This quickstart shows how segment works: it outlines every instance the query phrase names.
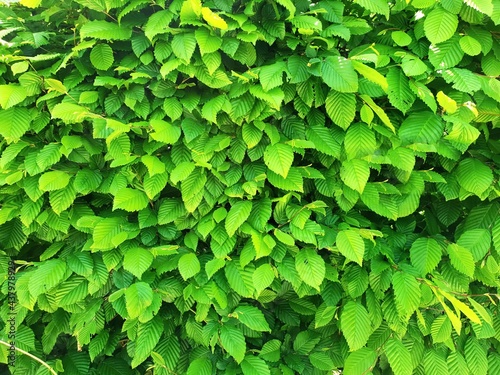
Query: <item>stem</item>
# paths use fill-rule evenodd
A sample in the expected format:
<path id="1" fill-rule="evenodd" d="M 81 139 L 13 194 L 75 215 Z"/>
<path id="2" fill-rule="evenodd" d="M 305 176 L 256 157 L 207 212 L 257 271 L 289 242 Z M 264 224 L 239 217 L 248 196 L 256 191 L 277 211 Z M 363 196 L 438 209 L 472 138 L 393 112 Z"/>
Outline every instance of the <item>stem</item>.
<path id="1" fill-rule="evenodd" d="M 27 356 L 40 363 L 49 370 L 52 374 L 57 375 L 58 375 L 52 367 L 41 359 L 15 346 L 14 345 L 15 350 Z M 0 344 L 4 345 L 10 348 L 13 346 L 2 340 L 0 340 Z"/>

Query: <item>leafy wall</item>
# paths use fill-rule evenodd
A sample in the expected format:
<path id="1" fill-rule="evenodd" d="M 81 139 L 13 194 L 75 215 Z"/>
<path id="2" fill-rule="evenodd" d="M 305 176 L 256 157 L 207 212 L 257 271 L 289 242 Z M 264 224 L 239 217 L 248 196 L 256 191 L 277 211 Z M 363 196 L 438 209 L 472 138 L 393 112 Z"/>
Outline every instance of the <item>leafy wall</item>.
<path id="1" fill-rule="evenodd" d="M 500 0 L 370 0 L 309 2 L 305 0 L 204 1 L 194 0 L 25 0 L 0 8 L 0 285 L 2 342 L 9 342 L 8 263 L 16 260 L 16 345 L 65 375 L 112 374 L 241 374 L 248 375 L 331 374 L 331 369 L 342 369 L 345 375 L 379 374 L 480 375 L 500 373 L 498 291 L 500 270 L 499 162 L 500 140 Z M 13 374 L 49 374 L 49 368 L 18 352 Z M 8 346 L 0 345 L 0 363 L 8 363 Z"/>

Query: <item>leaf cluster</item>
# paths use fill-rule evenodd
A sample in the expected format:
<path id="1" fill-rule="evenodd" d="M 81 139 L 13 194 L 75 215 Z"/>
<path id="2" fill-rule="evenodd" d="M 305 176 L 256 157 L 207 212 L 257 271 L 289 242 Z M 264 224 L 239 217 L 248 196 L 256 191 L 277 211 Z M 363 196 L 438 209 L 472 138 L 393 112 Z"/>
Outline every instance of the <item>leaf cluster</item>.
<path id="1" fill-rule="evenodd" d="M 500 146 L 500 2 L 496 0 L 351 0 L 239 0 L 25 0 L 0 6 L 0 320 L 0 339 L 8 342 L 9 318 L 16 314 L 16 346 L 32 354 L 63 374 L 319 375 L 338 370 L 347 375 L 500 374 L 500 321 L 498 305 L 500 250 L 499 156 Z M 48 370 L 27 356 L 19 355 L 12 374 L 43 374 Z M 9 263 L 16 261 L 15 303 L 10 305 Z M 0 364 L 8 364 L 8 348 L 0 346 Z"/>

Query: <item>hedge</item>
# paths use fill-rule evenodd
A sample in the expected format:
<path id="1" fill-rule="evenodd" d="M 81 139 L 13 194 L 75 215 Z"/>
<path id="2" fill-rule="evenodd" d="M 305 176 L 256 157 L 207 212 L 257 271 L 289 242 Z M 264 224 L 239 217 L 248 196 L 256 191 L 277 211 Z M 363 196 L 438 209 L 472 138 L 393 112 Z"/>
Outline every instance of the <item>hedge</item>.
<path id="1" fill-rule="evenodd" d="M 500 274 L 500 157 L 500 0 L 292 0 L 21 0 L 0 5 L 0 366 L 12 374 L 116 375 L 140 374 L 177 375 L 321 375 L 339 371 L 345 375 L 460 375 L 500 374 L 499 278 Z"/>

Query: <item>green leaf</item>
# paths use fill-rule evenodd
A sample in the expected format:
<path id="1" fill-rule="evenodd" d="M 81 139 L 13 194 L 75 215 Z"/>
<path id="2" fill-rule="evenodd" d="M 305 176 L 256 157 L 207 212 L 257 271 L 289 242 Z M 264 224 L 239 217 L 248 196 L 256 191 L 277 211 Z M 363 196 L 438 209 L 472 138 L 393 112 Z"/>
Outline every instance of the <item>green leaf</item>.
<path id="1" fill-rule="evenodd" d="M 160 316 L 156 316 L 147 322 L 138 324 L 137 333 L 137 337 L 135 343 L 135 352 L 131 363 L 131 367 L 134 368 L 143 362 L 149 357 L 159 341 L 164 329 L 164 324 L 163 320 Z"/>
<path id="2" fill-rule="evenodd" d="M 211 26 L 215 28 L 224 30 L 228 28 L 228 26 L 224 19 L 207 7 L 202 7 L 202 15 L 204 20 Z"/>
<path id="3" fill-rule="evenodd" d="M 478 312 L 482 320 L 490 325 L 494 325 L 490 312 L 483 305 L 477 302 L 472 298 L 468 296 L 468 300 L 474 308 L 475 311 Z"/>
<path id="4" fill-rule="evenodd" d="M 455 36 L 450 39 L 442 43 L 435 45 L 431 45 L 429 51 L 429 60 L 436 69 L 447 69 L 455 66 L 463 59 L 464 53 L 461 48 L 459 44 L 459 36 Z"/>
<path id="5" fill-rule="evenodd" d="M 58 118 L 62 119 L 65 123 L 69 124 L 74 123 L 80 123 L 84 121 L 86 117 L 88 117 L 90 113 L 85 107 L 75 104 L 63 102 L 54 106 L 51 112 L 52 118 Z"/>
<path id="6" fill-rule="evenodd" d="M 400 68 L 391 68 L 387 74 L 388 90 L 388 98 L 392 105 L 393 105 L 402 112 L 405 113 L 411 108 L 415 100 L 415 95 L 410 88 L 409 80 Z"/>
<path id="7" fill-rule="evenodd" d="M 321 74 L 324 81 L 329 87 L 339 92 L 358 92 L 358 77 L 350 60 L 340 56 L 332 56 L 325 59 L 321 66 Z"/>
<path id="8" fill-rule="evenodd" d="M 268 171 L 267 176 L 270 183 L 276 187 L 288 191 L 292 191 L 303 192 L 303 179 L 302 175 L 298 169 L 292 167 L 289 172 L 286 179 L 282 177 L 282 176 L 271 171 Z"/>
<path id="9" fill-rule="evenodd" d="M 203 197 L 203 193 L 207 179 L 206 175 L 201 168 L 196 168 L 189 176 L 188 178 L 181 182 L 181 187 L 182 199 L 185 205 L 188 212 L 193 212 L 197 208 Z"/>
<path id="10" fill-rule="evenodd" d="M 49 199 L 52 209 L 56 214 L 60 215 L 64 211 L 70 207 L 73 203 L 76 197 L 76 193 L 77 193 L 72 185 L 68 185 L 66 188 L 52 191 L 50 191 L 49 195 Z"/>
<path id="11" fill-rule="evenodd" d="M 174 35 L 172 42 L 172 50 L 176 57 L 182 60 L 186 63 L 189 63 L 194 52 L 196 47 L 196 42 L 195 33 L 182 33 Z"/>
<path id="12" fill-rule="evenodd" d="M 150 176 L 155 176 L 153 175 L 164 173 L 165 171 L 165 165 L 158 157 L 149 155 L 143 155 L 141 159 L 142 162 L 147 168 Z"/>
<path id="13" fill-rule="evenodd" d="M 425 35 L 429 41 L 435 45 L 436 44 L 449 40 L 454 34 L 458 25 L 458 16 L 440 7 L 436 7 L 429 13 L 428 13 L 424 21 L 424 29 Z"/>
<path id="14" fill-rule="evenodd" d="M 51 166 L 55 164 L 60 160 L 62 156 L 61 149 L 61 145 L 52 143 L 53 144 L 46 145 L 38 154 L 36 160 L 40 170 L 44 170 Z"/>
<path id="15" fill-rule="evenodd" d="M 164 199 L 161 203 L 159 208 L 158 215 L 158 224 L 162 225 L 170 223 L 179 218 L 185 215 L 187 212 L 181 200 L 179 199 Z"/>
<path id="16" fill-rule="evenodd" d="M 472 254 L 470 250 L 464 247 L 460 246 L 456 244 L 450 243 L 447 248 L 448 255 L 449 255 L 452 266 L 458 271 L 470 277 L 473 277 L 475 266 L 474 259 Z"/>
<path id="17" fill-rule="evenodd" d="M 21 103 L 27 96 L 27 92 L 24 87 L 17 85 L 11 84 L 9 85 L 0 85 L 0 107 L 7 109 L 12 107 L 17 104 Z"/>
<path id="18" fill-rule="evenodd" d="M 428 70 L 428 66 L 420 59 L 416 57 L 412 56 L 405 56 L 402 61 L 402 63 L 401 67 L 406 76 L 419 76 L 423 74 Z"/>
<path id="19" fill-rule="evenodd" d="M 258 145 L 262 138 L 263 132 L 252 124 L 245 123 L 242 127 L 242 136 L 249 149 L 251 149 Z"/>
<path id="20" fill-rule="evenodd" d="M 70 180 L 70 175 L 62 171 L 49 171 L 40 176 L 38 183 L 40 191 L 50 191 L 59 190 L 65 188 L 69 184 Z"/>
<path id="21" fill-rule="evenodd" d="M 225 222 L 225 228 L 228 235 L 232 237 L 238 228 L 247 220 L 250 215 L 252 208 L 252 201 L 239 201 L 232 205 L 226 217 Z"/>
<path id="22" fill-rule="evenodd" d="M 362 348 L 367 342 L 372 332 L 372 328 L 370 318 L 368 313 L 364 306 L 358 302 L 350 301 L 343 308 L 340 318 L 341 329 L 348 344 L 350 351 L 353 352 Z"/>
<path id="23" fill-rule="evenodd" d="M 324 261 L 320 255 L 314 250 L 309 248 L 299 250 L 295 258 L 295 266 L 301 280 L 306 284 L 318 290 L 323 281 L 325 277 L 326 270 Z"/>
<path id="24" fill-rule="evenodd" d="M 440 106 L 447 112 L 451 114 L 457 111 L 457 105 L 456 101 L 452 99 L 445 94 L 441 91 L 439 91 L 436 96 L 437 99 Z"/>
<path id="25" fill-rule="evenodd" d="M 412 38 L 406 32 L 397 30 L 399 31 L 394 31 L 391 33 L 391 37 L 397 45 L 401 46 L 405 46 L 409 45 L 412 41 Z"/>
<path id="26" fill-rule="evenodd" d="M 163 107 L 166 113 L 170 118 L 173 122 L 174 121 L 178 119 L 182 116 L 183 110 L 182 105 L 177 98 L 166 98 L 164 102 Z"/>
<path id="27" fill-rule="evenodd" d="M 424 356 L 423 363 L 425 371 L 425 374 L 434 375 L 449 375 L 447 364 L 444 357 L 441 353 L 434 349 L 427 349 Z"/>
<path id="28" fill-rule="evenodd" d="M 473 93 L 477 91 L 481 88 L 481 82 L 478 76 L 469 70 L 465 69 L 455 68 L 450 68 L 442 72 L 442 76 L 447 83 L 453 83 L 453 88 L 460 91 L 468 93 Z"/>
<path id="29" fill-rule="evenodd" d="M 464 232 L 457 241 L 457 245 L 461 246 L 470 251 L 472 255 L 475 262 L 482 260 L 489 250 L 491 242 L 491 235 L 489 230 L 485 229 L 478 228 L 470 230 Z"/>
<path id="30" fill-rule="evenodd" d="M 479 160 L 474 158 L 466 158 L 460 162 L 456 170 L 456 176 L 461 187 L 470 192 L 479 196 L 480 196 L 493 184 L 493 175 L 491 169 Z"/>
<path id="31" fill-rule="evenodd" d="M 459 375 L 466 375 L 470 374 L 465 360 L 461 353 L 457 351 L 454 351 L 449 354 L 447 359 L 447 363 L 450 374 Z"/>
<path id="32" fill-rule="evenodd" d="M 176 166 L 172 171 L 170 175 L 170 179 L 172 183 L 176 184 L 183 181 L 193 172 L 195 168 L 195 164 L 193 162 L 189 161 L 185 161 Z"/>
<path id="33" fill-rule="evenodd" d="M 440 343 L 445 342 L 450 339 L 452 332 L 452 327 L 450 319 L 445 315 L 441 315 L 436 318 L 432 324 L 431 328 L 431 332 L 433 343 Z"/>
<path id="34" fill-rule="evenodd" d="M 73 184 L 74 187 L 77 192 L 85 195 L 97 190 L 102 180 L 102 175 L 98 171 L 89 169 L 83 169 L 78 171 L 75 177 Z"/>
<path id="35" fill-rule="evenodd" d="M 282 176 L 286 179 L 293 161 L 294 157 L 293 152 L 293 148 L 289 145 L 281 143 L 275 143 L 277 144 L 267 146 L 264 153 L 264 161 L 268 168 L 272 171 Z"/>
<path id="36" fill-rule="evenodd" d="M 477 338 L 473 336 L 469 336 L 465 345 L 465 356 L 469 369 L 473 374 L 482 375 L 486 375 L 488 372 L 488 366 L 487 353 L 485 348 L 481 344 Z"/>
<path id="37" fill-rule="evenodd" d="M 361 99 L 375 112 L 385 126 L 386 125 L 392 132 L 396 133 L 395 128 L 391 121 L 383 109 L 379 106 L 367 95 L 360 95 Z"/>
<path id="38" fill-rule="evenodd" d="M 413 373 L 413 369 L 410 352 L 406 346 L 399 340 L 395 338 L 390 338 L 384 345 L 384 350 L 394 375 L 410 375 Z"/>
<path id="39" fill-rule="evenodd" d="M 388 82 L 386 78 L 380 73 L 377 70 L 370 67 L 357 60 L 352 60 L 352 63 L 355 70 L 369 81 L 374 83 L 382 88 L 386 93 L 388 89 Z"/>
<path id="40" fill-rule="evenodd" d="M 168 174 L 162 173 L 163 174 L 158 174 L 151 176 L 148 174 L 144 177 L 143 184 L 144 191 L 150 200 L 153 200 L 156 195 L 162 191 L 165 187 L 168 181 Z"/>
<path id="41" fill-rule="evenodd" d="M 309 126 L 306 131 L 307 139 L 313 142 L 317 150 L 327 155 L 333 156 L 339 159 L 341 149 L 340 145 L 336 139 L 333 136 L 329 129 L 323 126 Z"/>
<path id="42" fill-rule="evenodd" d="M 170 10 L 164 9 L 166 10 L 161 10 L 154 13 L 150 16 L 145 24 L 144 29 L 144 34 L 151 42 L 155 36 L 159 34 L 166 33 L 168 30 L 168 25 L 172 19 L 174 14 Z"/>
<path id="43" fill-rule="evenodd" d="M 214 274 L 225 266 L 225 262 L 224 259 L 216 258 L 214 258 L 206 263 L 205 266 L 205 270 L 208 277 L 210 280 Z"/>
<path id="44" fill-rule="evenodd" d="M 302 355 L 309 354 L 314 348 L 319 341 L 319 337 L 313 337 L 309 331 L 302 331 L 297 334 L 293 343 L 293 348 L 296 353 Z"/>
<path id="45" fill-rule="evenodd" d="M 124 222 L 122 218 L 116 217 L 110 218 L 105 218 L 101 220 L 96 224 L 93 230 L 93 243 L 91 247 L 92 249 L 105 251 L 112 249 L 116 247 L 112 240 L 118 235 L 121 235 L 122 231 L 122 226 Z"/>
<path id="46" fill-rule="evenodd" d="M 22 150 L 28 146 L 28 142 L 21 141 L 12 144 L 6 147 L 2 154 L 0 158 L 0 168 L 3 169 L 12 161 L 16 159 L 16 158 Z"/>
<path id="47" fill-rule="evenodd" d="M 131 273 L 135 276 L 140 279 L 143 273 L 148 270 L 151 265 L 153 261 L 153 254 L 149 251 L 143 248 L 139 247 L 132 247 L 126 251 L 123 262 L 123 268 Z"/>
<path id="48" fill-rule="evenodd" d="M 92 50 L 90 54 L 90 59 L 93 66 L 97 69 L 104 70 L 108 70 L 112 66 L 114 61 L 113 50 L 109 45 L 105 44 L 97 44 Z"/>
<path id="49" fill-rule="evenodd" d="M 341 167 L 340 174 L 342 181 L 348 186 L 353 189 L 357 191 L 362 194 L 370 175 L 370 171 L 369 167 L 368 162 L 358 159 L 354 159 L 352 160 L 348 160 L 343 162 Z"/>
<path id="50" fill-rule="evenodd" d="M 292 236 L 278 229 L 275 229 L 274 233 L 277 239 L 281 242 L 289 246 L 293 246 L 295 245 L 295 241 Z"/>
<path id="51" fill-rule="evenodd" d="M 260 68 L 259 77 L 260 82 L 264 90 L 267 91 L 279 86 L 282 85 L 282 79 L 283 73 L 286 68 L 286 63 L 282 61 L 269 65 L 265 65 Z"/>
<path id="52" fill-rule="evenodd" d="M 140 211 L 141 210 L 148 206 L 149 202 L 148 198 L 144 193 L 139 190 L 127 188 L 121 188 L 116 194 L 113 201 L 113 210 L 120 209 L 130 212 Z"/>
<path id="53" fill-rule="evenodd" d="M 181 129 L 177 126 L 175 126 L 165 121 L 161 120 L 151 120 L 150 123 L 155 132 L 150 134 L 153 139 L 159 142 L 169 144 L 173 144 L 177 142 L 181 135 Z"/>
<path id="54" fill-rule="evenodd" d="M 445 0 L 441 2 L 441 5 L 447 10 L 453 13 L 458 14 L 460 11 L 461 10 L 463 1 L 459 0 Z M 433 5 L 434 3 L 430 4 Z"/>
<path id="55" fill-rule="evenodd" d="M 335 369 L 336 367 L 328 354 L 323 352 L 314 352 L 309 355 L 309 360 L 314 367 L 320 370 L 325 371 L 331 371 Z"/>
<path id="56" fill-rule="evenodd" d="M 36 298 L 41 294 L 47 292 L 56 286 L 60 284 L 60 282 L 64 280 L 67 268 L 66 263 L 59 259 L 46 260 L 43 264 L 42 264 L 34 271 L 29 280 L 29 293 Z"/>
<path id="57" fill-rule="evenodd" d="M 109 339 L 109 332 L 105 330 L 102 330 L 98 335 L 93 338 L 89 345 L 89 354 L 92 362 L 102 351 L 103 351 Z"/>
<path id="58" fill-rule="evenodd" d="M 238 263 L 240 262 L 231 261 L 227 263 L 224 270 L 227 280 L 232 289 L 237 293 L 244 297 L 250 298 L 253 294 L 254 290 L 252 277 L 254 269 L 249 265 L 244 268 Z"/>
<path id="59" fill-rule="evenodd" d="M 263 264 L 256 269 L 252 276 L 253 284 L 258 295 L 265 289 L 271 285 L 275 278 L 275 275 L 273 270 L 269 264 Z"/>
<path id="60" fill-rule="evenodd" d="M 191 362 L 189 366 L 187 371 L 187 375 L 212 375 L 212 363 L 209 358 L 205 357 L 200 357 Z"/>
<path id="61" fill-rule="evenodd" d="M 290 19 L 294 17 L 296 10 L 296 8 L 294 4 L 291 0 L 276 0 L 277 3 L 281 5 L 287 10 L 289 11 L 289 15 L 288 19 Z"/>
<path id="62" fill-rule="evenodd" d="M 489 369 L 490 373 L 497 373 L 497 370 L 500 369 L 500 355 L 496 353 L 490 353 L 488 357 L 488 361 Z"/>
<path id="63" fill-rule="evenodd" d="M 281 343 L 279 340 L 273 339 L 274 340 L 267 341 L 263 346 L 261 351 L 260 352 L 259 356 L 270 362 L 275 362 L 279 361 L 280 357 L 280 353 Z"/>
<path id="64" fill-rule="evenodd" d="M 270 375 L 271 373 L 268 366 L 265 361 L 255 356 L 251 355 L 246 355 L 244 359 L 241 363 L 241 368 L 244 375 Z"/>
<path id="65" fill-rule="evenodd" d="M 317 310 L 315 314 L 315 318 L 314 320 L 315 324 L 315 328 L 319 328 L 324 326 L 330 323 L 332 320 L 334 316 L 337 311 L 337 307 L 335 306 L 329 306 L 325 304 L 322 304 Z"/>
<path id="66" fill-rule="evenodd" d="M 150 286 L 150 285 L 144 282 L 138 282 L 134 283 L 126 289 L 125 294 L 126 309 L 131 320 L 138 317 L 152 304 L 153 300 L 153 291 Z"/>
<path id="67" fill-rule="evenodd" d="M 107 10 L 107 6 L 105 0 L 77 0 L 76 2 L 88 8 L 96 11 L 103 12 Z"/>
<path id="68" fill-rule="evenodd" d="M 431 238 L 418 238 L 412 245 L 410 251 L 411 262 L 420 273 L 424 275 L 433 271 L 437 266 L 441 259 L 442 251 L 440 246 L 437 241 Z"/>
<path id="69" fill-rule="evenodd" d="M 222 39 L 206 28 L 198 28 L 195 32 L 195 37 L 202 55 L 215 52 L 219 50 L 222 44 Z"/>
<path id="70" fill-rule="evenodd" d="M 193 253 L 189 253 L 184 255 L 179 259 L 178 268 L 180 273 L 184 280 L 186 280 L 194 276 L 200 272 L 201 266 L 197 256 Z"/>
<path id="71" fill-rule="evenodd" d="M 119 24 L 102 20 L 96 20 L 87 22 L 81 27 L 80 32 L 80 36 L 83 38 L 92 38 L 108 40 L 129 40 L 132 35 L 132 29 Z"/>
<path id="72" fill-rule="evenodd" d="M 356 98 L 354 94 L 348 93 L 343 93 L 331 90 L 326 98 L 325 107 L 328 115 L 332 120 L 336 124 L 345 130 L 347 129 L 354 119 L 356 111 Z"/>
<path id="73" fill-rule="evenodd" d="M 439 116 L 431 112 L 425 111 L 421 111 L 416 113 L 413 113 L 404 120 L 399 129 L 399 135 L 402 142 L 406 144 L 415 143 L 423 143 L 432 144 L 438 141 L 443 135 L 444 124 Z"/>
<path id="74" fill-rule="evenodd" d="M 492 16 L 494 6 L 491 0 L 468 0 L 464 3 L 469 7 L 470 7 L 479 12 L 487 15 L 488 16 Z"/>
<path id="75" fill-rule="evenodd" d="M 420 285 L 413 275 L 403 272 L 396 272 L 393 276 L 392 282 L 394 290 L 395 300 L 399 317 L 404 319 L 408 319 L 420 305 L 421 292 Z"/>
<path id="76" fill-rule="evenodd" d="M 298 83 L 306 81 L 311 75 L 308 69 L 308 60 L 305 56 L 291 55 L 288 60 L 288 63 L 287 67 L 290 74 L 290 83 Z"/>
<path id="77" fill-rule="evenodd" d="M 29 112 L 26 108 L 19 107 L 15 107 L 4 110 L 0 110 L 0 122 L 3 126 L 0 126 L 0 135 L 7 140 L 8 143 L 17 142 L 23 134 L 29 130 L 31 122 L 31 116 Z"/>
<path id="78" fill-rule="evenodd" d="M 231 316 L 237 319 L 249 328 L 253 330 L 261 332 L 266 331 L 270 332 L 271 330 L 263 314 L 257 307 L 244 305 L 239 305 L 231 314 Z"/>
<path id="79" fill-rule="evenodd" d="M 198 66 L 196 70 L 196 76 L 202 83 L 211 88 L 217 89 L 218 88 L 222 88 L 231 84 L 231 81 L 223 70 L 216 70 L 211 74 L 206 66 Z M 256 85 L 251 87 L 257 87 Z M 278 87 L 276 90 L 280 90 Z M 263 99 L 265 100 L 265 96 Z"/>
<path id="80" fill-rule="evenodd" d="M 321 23 L 316 17 L 304 15 L 298 15 L 291 19 L 292 24 L 296 27 L 298 28 L 310 30 L 319 30 L 319 32 L 322 28 L 322 24 Z"/>
<path id="81" fill-rule="evenodd" d="M 241 331 L 233 326 L 225 324 L 220 329 L 220 337 L 221 343 L 224 349 L 235 359 L 237 363 L 241 363 L 245 357 L 246 347 L 245 339 Z"/>
<path id="82" fill-rule="evenodd" d="M 411 81 L 410 84 L 410 88 L 417 96 L 420 99 L 435 113 L 437 110 L 437 104 L 433 94 L 429 88 L 423 84 L 419 82 L 415 81 Z"/>
<path id="83" fill-rule="evenodd" d="M 344 371 L 346 374 L 355 375 L 362 375 L 369 374 L 370 370 L 375 364 L 377 360 L 377 354 L 372 349 L 365 347 L 360 349 L 349 354 L 346 360 L 345 359 Z"/>
<path id="84" fill-rule="evenodd" d="M 108 148 L 108 153 L 111 158 L 120 160 L 121 159 L 127 159 L 130 155 L 131 144 L 130 139 L 126 134 L 118 132 L 114 132 L 111 136 L 107 138 Z"/>
<path id="85" fill-rule="evenodd" d="M 374 13 L 385 15 L 386 18 L 389 19 L 390 10 L 389 9 L 389 5 L 386 1 L 382 0 L 355 0 L 354 3 L 357 3 L 371 12 Z"/>
<path id="86" fill-rule="evenodd" d="M 228 104 L 227 97 L 221 95 L 211 99 L 204 104 L 202 110 L 202 117 L 214 123 L 218 122 L 217 121 L 217 114 L 224 106 Z"/>
<path id="87" fill-rule="evenodd" d="M 355 262 L 362 266 L 363 259 L 365 251 L 365 246 L 364 242 L 362 238 L 356 231 L 352 230 L 345 230 L 339 232 L 336 239 L 336 244 L 339 250 L 347 259 Z"/>
<path id="88" fill-rule="evenodd" d="M 461 37 L 460 42 L 460 46 L 466 55 L 475 56 L 480 54 L 481 52 L 481 43 L 477 40 L 470 36 L 465 36 Z"/>
<path id="89" fill-rule="evenodd" d="M 202 60 L 204 63 L 206 67 L 209 74 L 214 74 L 221 65 L 222 59 L 221 61 L 221 56 L 219 52 L 212 52 L 214 53 L 209 53 L 202 56 Z"/>
<path id="90" fill-rule="evenodd" d="M 348 159 L 353 159 L 362 158 L 366 156 L 370 156 L 376 152 L 376 140 L 374 132 L 366 125 L 362 123 L 354 123 L 348 130 L 345 137 L 344 142 L 344 146 Z"/>

